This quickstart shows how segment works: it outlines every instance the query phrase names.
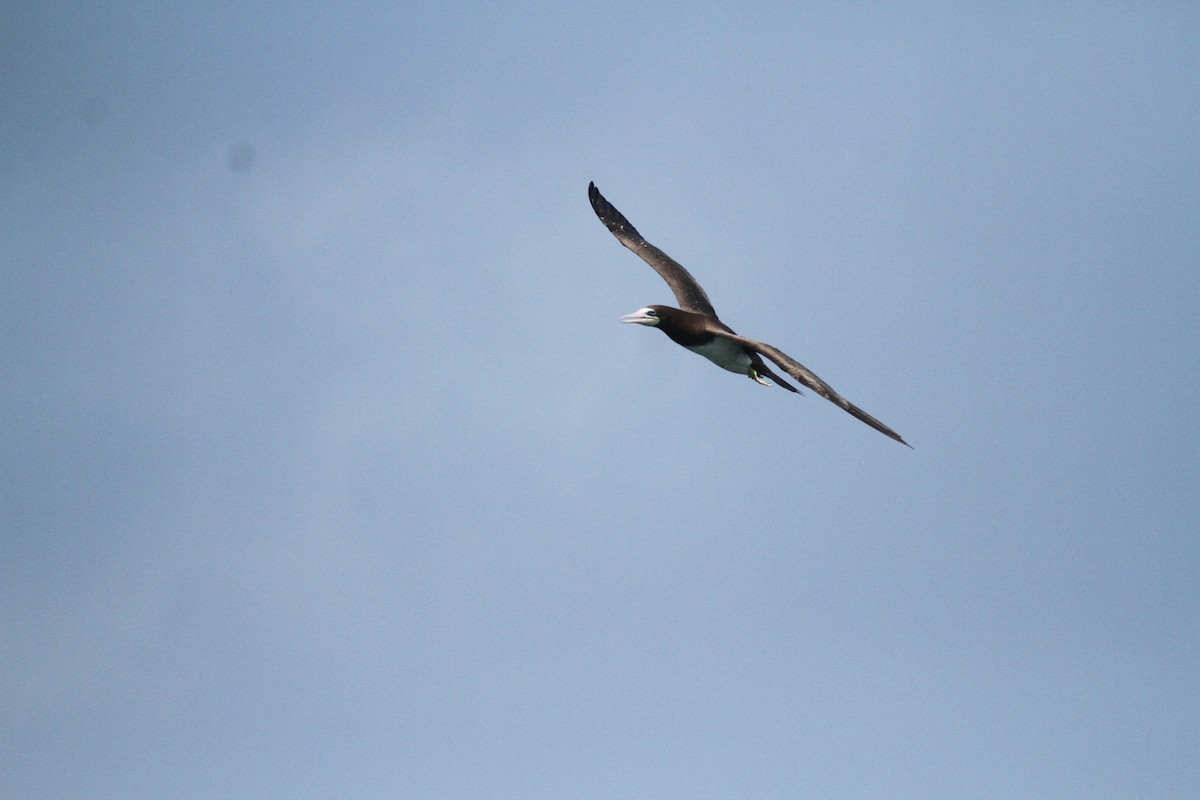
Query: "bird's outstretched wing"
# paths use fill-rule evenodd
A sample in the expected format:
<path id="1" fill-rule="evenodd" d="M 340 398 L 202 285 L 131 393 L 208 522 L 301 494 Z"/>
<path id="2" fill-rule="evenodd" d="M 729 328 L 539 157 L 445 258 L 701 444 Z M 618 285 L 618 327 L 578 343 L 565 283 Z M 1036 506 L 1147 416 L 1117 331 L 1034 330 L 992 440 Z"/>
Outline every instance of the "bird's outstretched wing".
<path id="1" fill-rule="evenodd" d="M 666 282 L 674 294 L 682 310 L 704 314 L 716 318 L 716 313 L 704 290 L 685 268 L 662 251 L 645 240 L 641 235 L 617 209 L 602 196 L 594 183 L 589 183 L 588 192 L 590 202 L 597 216 L 621 243 L 647 262 Z"/>
<path id="2" fill-rule="evenodd" d="M 856 418 L 889 437 L 911 448 L 909 444 L 898 434 L 883 423 L 848 401 L 810 370 L 775 347 L 731 332 L 722 332 L 717 334 L 729 339 L 768 358 L 797 381 L 846 411 Z"/>

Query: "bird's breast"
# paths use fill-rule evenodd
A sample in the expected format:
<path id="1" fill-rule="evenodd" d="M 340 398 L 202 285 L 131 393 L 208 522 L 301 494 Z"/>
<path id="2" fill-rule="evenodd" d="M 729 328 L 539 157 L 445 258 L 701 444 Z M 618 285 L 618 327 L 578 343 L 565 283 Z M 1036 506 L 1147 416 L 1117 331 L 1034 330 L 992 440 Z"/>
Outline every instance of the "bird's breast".
<path id="1" fill-rule="evenodd" d="M 695 345 L 685 345 L 686 348 L 705 357 L 717 365 L 729 371 L 743 375 L 747 375 L 751 364 L 751 359 L 741 345 L 720 336 L 714 336 L 709 342 Z"/>

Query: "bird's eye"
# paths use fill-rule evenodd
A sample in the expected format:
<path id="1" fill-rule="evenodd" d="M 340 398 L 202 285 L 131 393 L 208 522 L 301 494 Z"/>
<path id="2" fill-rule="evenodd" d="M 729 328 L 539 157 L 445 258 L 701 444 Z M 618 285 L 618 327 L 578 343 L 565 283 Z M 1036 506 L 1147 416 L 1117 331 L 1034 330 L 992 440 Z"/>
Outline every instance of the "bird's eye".
<path id="1" fill-rule="evenodd" d="M 658 315 L 657 311 L 651 309 L 646 312 L 646 315 L 650 317 L 657 317 Z"/>

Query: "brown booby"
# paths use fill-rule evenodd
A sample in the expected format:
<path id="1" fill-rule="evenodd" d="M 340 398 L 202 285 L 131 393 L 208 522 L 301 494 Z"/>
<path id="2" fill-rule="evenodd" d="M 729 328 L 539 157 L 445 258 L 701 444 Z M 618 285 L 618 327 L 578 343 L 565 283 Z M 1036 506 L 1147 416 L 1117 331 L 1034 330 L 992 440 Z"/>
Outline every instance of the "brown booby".
<path id="1" fill-rule="evenodd" d="M 845 399 L 810 370 L 775 347 L 737 334 L 719 319 L 704 290 L 685 268 L 658 248 L 646 241 L 621 213 L 601 195 L 594 183 L 589 183 L 588 196 L 596 215 L 621 243 L 648 263 L 668 284 L 680 305 L 680 309 L 653 304 L 621 317 L 621 321 L 659 328 L 674 342 L 705 357 L 726 370 L 747 376 L 760 384 L 770 386 L 765 377 L 791 392 L 802 393 L 773 372 L 763 361 L 764 356 L 797 381 L 882 433 L 911 448 L 899 434 Z"/>

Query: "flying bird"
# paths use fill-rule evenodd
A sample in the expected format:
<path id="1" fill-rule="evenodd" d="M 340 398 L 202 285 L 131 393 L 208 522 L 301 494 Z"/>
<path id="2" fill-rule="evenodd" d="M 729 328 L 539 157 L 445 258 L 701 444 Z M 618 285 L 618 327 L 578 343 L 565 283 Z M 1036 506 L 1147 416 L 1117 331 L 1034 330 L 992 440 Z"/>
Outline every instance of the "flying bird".
<path id="1" fill-rule="evenodd" d="M 720 321 L 705 291 L 686 269 L 644 238 L 615 207 L 604 198 L 593 183 L 589 183 L 588 196 L 596 215 L 621 243 L 648 263 L 667 282 L 681 308 L 653 304 L 621 317 L 622 322 L 657 327 L 676 343 L 707 358 L 726 370 L 744 375 L 763 385 L 770 386 L 765 377 L 793 393 L 802 393 L 770 369 L 763 360 L 763 355 L 789 376 L 885 435 L 911 448 L 899 434 L 844 398 L 814 373 L 774 346 L 739 335 Z"/>

